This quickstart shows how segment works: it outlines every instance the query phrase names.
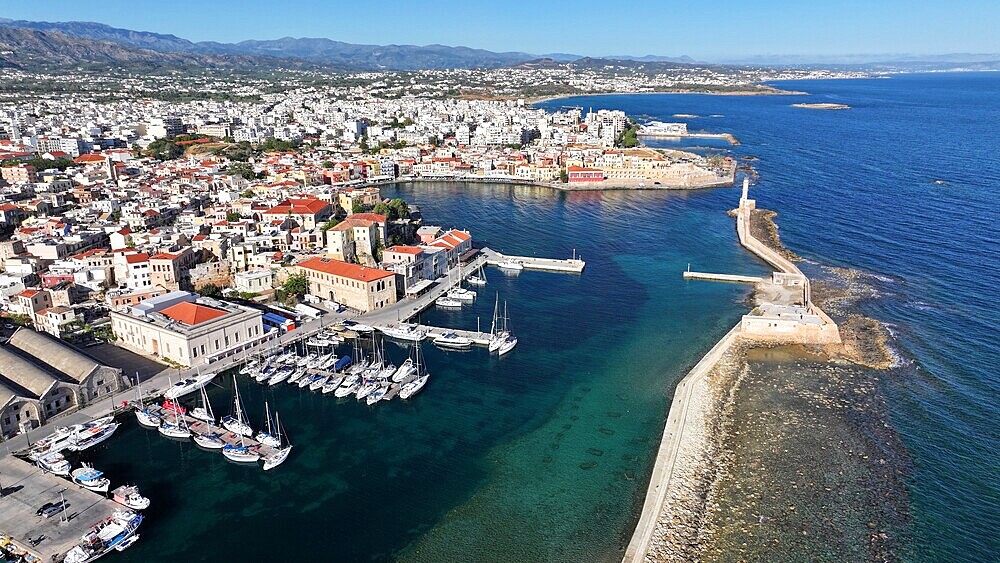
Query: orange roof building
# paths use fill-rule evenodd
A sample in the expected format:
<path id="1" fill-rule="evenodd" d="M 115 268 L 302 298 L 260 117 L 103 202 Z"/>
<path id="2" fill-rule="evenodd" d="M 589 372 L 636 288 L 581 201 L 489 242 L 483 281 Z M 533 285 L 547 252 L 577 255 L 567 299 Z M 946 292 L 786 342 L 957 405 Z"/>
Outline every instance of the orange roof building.
<path id="1" fill-rule="evenodd" d="M 357 311 L 366 312 L 389 306 L 397 301 L 395 273 L 377 268 L 372 268 L 328 258 L 315 257 L 297 264 L 297 271 L 306 276 L 310 285 L 309 290 L 311 294 L 324 299 L 340 303 Z"/>

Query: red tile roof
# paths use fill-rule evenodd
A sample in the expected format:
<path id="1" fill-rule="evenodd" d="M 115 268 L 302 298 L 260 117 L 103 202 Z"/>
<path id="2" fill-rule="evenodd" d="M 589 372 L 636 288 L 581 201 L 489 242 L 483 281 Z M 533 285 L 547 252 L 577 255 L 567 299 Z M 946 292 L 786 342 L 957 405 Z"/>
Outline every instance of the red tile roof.
<path id="1" fill-rule="evenodd" d="M 306 198 L 302 199 L 288 199 L 283 201 L 265 212 L 268 214 L 288 214 L 288 213 L 305 215 L 310 214 L 314 215 L 323 212 L 329 205 L 329 203 L 315 198 Z"/>
<path id="2" fill-rule="evenodd" d="M 410 254 L 416 255 L 424 251 L 421 248 L 413 246 L 396 245 L 390 247 L 385 250 L 391 252 Z"/>
<path id="3" fill-rule="evenodd" d="M 394 276 L 395 273 L 376 268 L 370 268 L 333 259 L 315 257 L 296 264 L 300 267 L 315 271 L 364 282 L 369 282 L 378 280 L 387 277 Z"/>
<path id="4" fill-rule="evenodd" d="M 226 311 L 207 306 L 189 302 L 182 302 L 159 311 L 164 315 L 173 320 L 189 326 L 194 326 L 227 315 Z"/>
<path id="5" fill-rule="evenodd" d="M 376 223 L 385 223 L 388 217 L 385 215 L 373 213 L 355 213 L 350 216 L 351 219 L 364 219 L 372 221 Z"/>

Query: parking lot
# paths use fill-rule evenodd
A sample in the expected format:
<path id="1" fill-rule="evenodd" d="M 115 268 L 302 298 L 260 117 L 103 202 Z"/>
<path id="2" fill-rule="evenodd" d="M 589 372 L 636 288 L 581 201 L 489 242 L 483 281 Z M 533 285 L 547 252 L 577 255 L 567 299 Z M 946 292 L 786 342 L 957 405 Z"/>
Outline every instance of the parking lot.
<path id="1" fill-rule="evenodd" d="M 80 536 L 96 523 L 110 516 L 120 506 L 98 494 L 83 489 L 73 484 L 69 480 L 46 473 L 29 463 L 11 456 L 0 458 L 0 486 L 4 490 L 0 500 L 0 535 L 8 535 L 21 547 L 34 553 L 44 561 L 50 561 L 59 558 L 80 541 Z M 64 497 L 67 509 L 48 518 L 35 514 L 45 503 L 59 503 Z"/>

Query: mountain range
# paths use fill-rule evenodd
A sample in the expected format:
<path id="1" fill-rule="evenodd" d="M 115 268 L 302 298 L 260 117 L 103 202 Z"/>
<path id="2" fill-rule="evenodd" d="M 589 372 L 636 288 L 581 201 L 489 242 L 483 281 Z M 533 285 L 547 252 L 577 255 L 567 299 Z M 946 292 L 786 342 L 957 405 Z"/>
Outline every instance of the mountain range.
<path id="1" fill-rule="evenodd" d="M 310 64 L 326 68 L 350 70 L 415 70 L 422 69 L 506 67 L 542 58 L 562 62 L 575 61 L 584 57 L 565 53 L 556 53 L 539 55 L 521 52 L 498 52 L 461 46 L 431 45 L 378 45 L 354 44 L 323 38 L 283 38 L 271 40 L 249 40 L 233 43 L 208 41 L 194 42 L 173 35 L 117 28 L 94 22 L 41 22 L 0 18 L 0 29 L 30 30 L 38 33 L 4 33 L 0 38 L 15 55 L 13 64 L 45 63 L 50 65 L 141 61 L 147 64 L 171 65 L 190 64 L 271 67 L 286 66 L 294 60 L 297 66 Z M 640 57 L 626 56 L 605 57 L 609 59 L 629 61 L 695 63 L 690 57 L 667 57 L 648 55 Z M 73 61 L 73 51 L 67 48 L 69 42 L 64 36 L 81 39 L 79 60 Z M 19 50 L 28 51 L 27 56 L 20 56 Z M 126 49 L 138 50 L 130 53 Z"/>

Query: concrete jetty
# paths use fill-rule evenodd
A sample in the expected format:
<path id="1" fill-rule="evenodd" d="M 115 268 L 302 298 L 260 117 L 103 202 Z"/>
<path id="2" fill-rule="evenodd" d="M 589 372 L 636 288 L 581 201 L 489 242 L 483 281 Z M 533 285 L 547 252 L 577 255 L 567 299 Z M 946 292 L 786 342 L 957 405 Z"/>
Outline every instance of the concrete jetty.
<path id="1" fill-rule="evenodd" d="M 697 272 L 688 270 L 683 272 L 684 279 L 693 279 L 715 281 L 722 281 L 727 282 L 756 284 L 765 281 L 762 277 L 740 275 Z"/>
<path id="2" fill-rule="evenodd" d="M 210 424 L 192 417 L 185 414 L 180 416 L 190 430 L 193 435 L 219 434 L 219 438 L 226 444 L 232 446 L 244 446 L 250 449 L 258 451 L 262 460 L 278 450 L 258 442 L 251 437 L 245 437 L 241 439 L 239 435 L 232 433 L 220 426 Z M 175 418 L 174 413 L 165 409 L 158 405 L 153 404 L 148 406 L 151 412 L 159 416 L 165 421 L 174 422 Z M 187 439 L 170 438 L 163 435 L 163 439 L 184 441 Z M 147 429 L 153 432 L 159 432 L 155 429 Z"/>
<path id="3" fill-rule="evenodd" d="M 115 511 L 124 507 L 97 493 L 82 488 L 65 478 L 48 473 L 26 461 L 12 456 L 0 457 L 0 480 L 2 507 L 0 511 L 0 535 L 10 539 L 14 551 L 28 553 L 44 562 L 61 560 L 69 550 L 81 541 L 81 536 L 95 524 L 111 516 Z M 60 503 L 63 499 L 68 505 L 65 511 L 47 518 L 35 514 L 45 503 Z"/>
<path id="4" fill-rule="evenodd" d="M 505 255 L 485 247 L 482 251 L 486 258 L 487 263 L 492 266 L 497 266 L 502 262 L 506 260 L 512 260 L 520 263 L 526 269 L 570 273 L 582 273 L 586 264 L 583 260 L 578 258 L 562 259 L 541 258 L 524 256 L 509 255 Z"/>

